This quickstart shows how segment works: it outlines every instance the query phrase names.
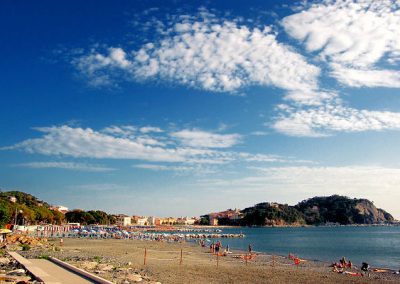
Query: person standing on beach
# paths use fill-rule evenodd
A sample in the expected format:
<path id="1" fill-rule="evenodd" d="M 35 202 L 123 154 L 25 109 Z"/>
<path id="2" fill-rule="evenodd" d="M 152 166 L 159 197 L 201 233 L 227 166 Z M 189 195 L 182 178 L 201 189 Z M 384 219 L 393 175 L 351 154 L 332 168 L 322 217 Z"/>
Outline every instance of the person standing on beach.
<path id="1" fill-rule="evenodd" d="M 251 255 L 252 252 L 252 244 L 249 244 L 248 246 L 248 250 Z"/>

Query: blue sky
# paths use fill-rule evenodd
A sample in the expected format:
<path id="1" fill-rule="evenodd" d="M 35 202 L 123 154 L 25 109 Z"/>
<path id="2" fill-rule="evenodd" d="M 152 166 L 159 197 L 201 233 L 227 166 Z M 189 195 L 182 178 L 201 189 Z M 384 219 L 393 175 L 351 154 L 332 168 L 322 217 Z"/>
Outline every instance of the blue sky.
<path id="1" fill-rule="evenodd" d="M 234 207 L 243 208 L 265 200 L 294 204 L 311 196 L 337 194 L 370 199 L 399 218 L 400 149 L 398 145 L 400 125 L 400 101 L 397 96 L 400 85 L 400 3 L 395 1 L 366 1 L 267 1 L 233 2 L 219 1 L 200 2 L 192 1 L 120 1 L 113 3 L 104 1 L 28 2 L 3 1 L 0 5 L 1 38 L 0 89 L 2 110 L 0 114 L 0 187 L 4 190 L 22 189 L 54 204 L 62 204 L 71 208 L 96 209 L 122 213 L 165 216 L 195 215 Z"/>

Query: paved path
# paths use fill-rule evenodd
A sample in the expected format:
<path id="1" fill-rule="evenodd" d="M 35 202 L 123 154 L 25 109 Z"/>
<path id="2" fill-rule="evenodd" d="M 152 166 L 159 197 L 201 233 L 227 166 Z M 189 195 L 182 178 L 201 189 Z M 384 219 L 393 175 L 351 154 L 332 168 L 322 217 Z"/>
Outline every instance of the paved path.
<path id="1" fill-rule="evenodd" d="M 14 252 L 9 253 L 21 264 L 36 277 L 40 278 L 45 284 L 91 284 L 96 283 L 80 276 L 63 268 L 56 264 L 45 259 L 27 259 Z"/>
<path id="2" fill-rule="evenodd" d="M 41 279 L 47 284 L 73 284 L 71 283 L 78 284 L 87 284 L 91 283 L 91 284 L 95 283 L 80 276 L 61 267 L 45 259 L 30 259 L 31 264 L 37 269 L 40 269 L 48 275 L 41 274 Z M 29 270 L 31 268 L 26 268 Z"/>

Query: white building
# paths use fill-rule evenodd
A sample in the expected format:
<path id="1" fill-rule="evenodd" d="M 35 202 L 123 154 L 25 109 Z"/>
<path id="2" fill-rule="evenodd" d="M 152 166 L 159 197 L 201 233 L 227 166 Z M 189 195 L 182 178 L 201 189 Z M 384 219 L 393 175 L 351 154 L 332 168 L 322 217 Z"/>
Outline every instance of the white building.
<path id="1" fill-rule="evenodd" d="M 126 227 L 126 226 L 130 226 L 131 224 L 131 217 L 124 215 L 119 215 L 118 217 L 117 215 L 116 225 Z"/>
<path id="2" fill-rule="evenodd" d="M 56 205 L 58 206 L 54 206 L 50 207 L 50 209 L 56 211 L 60 212 L 64 214 L 70 211 L 69 210 L 67 207 L 60 205 Z"/>
<path id="3" fill-rule="evenodd" d="M 147 221 L 148 223 L 148 218 L 146 217 L 140 217 L 142 218 L 138 218 L 137 223 L 137 225 L 142 226 L 144 226 L 148 224 Z"/>

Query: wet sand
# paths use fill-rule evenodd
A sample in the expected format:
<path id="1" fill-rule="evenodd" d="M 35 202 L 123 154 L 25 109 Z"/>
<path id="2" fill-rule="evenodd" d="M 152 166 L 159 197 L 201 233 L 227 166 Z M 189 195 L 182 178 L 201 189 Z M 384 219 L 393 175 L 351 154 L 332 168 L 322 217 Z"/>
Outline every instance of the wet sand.
<path id="1" fill-rule="evenodd" d="M 400 283 L 400 276 L 389 273 L 371 273 L 370 277 L 351 276 L 332 272 L 329 264 L 316 261 L 304 261 L 298 267 L 294 265 L 292 260 L 283 257 L 267 255 L 258 255 L 254 260 L 246 262 L 241 259 L 234 258 L 233 255 L 240 255 L 239 251 L 233 251 L 233 254 L 225 257 L 217 257 L 209 252 L 208 248 L 203 248 L 192 243 L 172 243 L 149 241 L 107 239 L 103 240 L 81 239 L 65 239 L 62 251 L 37 251 L 28 253 L 32 258 L 41 254 L 50 255 L 81 267 L 82 263 L 94 260 L 113 265 L 115 270 L 99 275 L 117 283 L 122 283 L 121 277 L 117 275 L 117 271 L 129 268 L 144 276 L 142 283 L 156 281 L 164 284 L 171 283 L 188 283 L 192 284 L 203 283 Z M 146 248 L 146 264 L 143 263 Z M 183 253 L 181 262 L 181 248 Z"/>

